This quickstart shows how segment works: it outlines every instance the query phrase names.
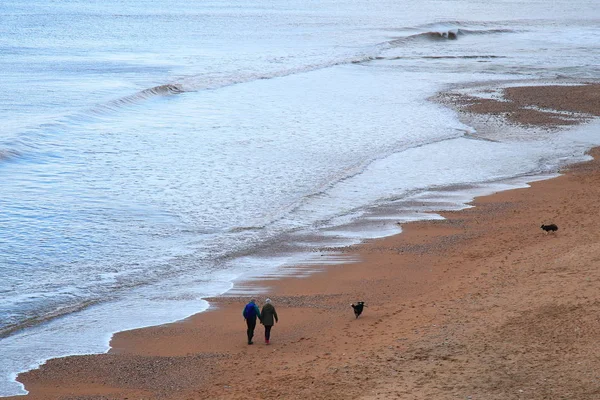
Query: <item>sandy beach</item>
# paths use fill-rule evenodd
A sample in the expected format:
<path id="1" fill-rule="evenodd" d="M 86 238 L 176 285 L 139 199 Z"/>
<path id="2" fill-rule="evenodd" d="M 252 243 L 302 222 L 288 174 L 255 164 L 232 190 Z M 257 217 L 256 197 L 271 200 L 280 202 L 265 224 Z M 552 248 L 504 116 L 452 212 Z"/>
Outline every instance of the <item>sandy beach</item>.
<path id="1" fill-rule="evenodd" d="M 565 168 L 557 178 L 532 183 L 530 188 L 507 191 L 474 200 L 472 209 L 441 213 L 446 219 L 406 224 L 401 234 L 349 248 L 344 252 L 358 255 L 361 262 L 327 267 L 307 277 L 267 281 L 268 291 L 255 297 L 261 307 L 266 297 L 272 298 L 280 318 L 272 332 L 271 344 L 264 345 L 262 325 L 257 326 L 254 346 L 247 345 L 242 309 L 249 298 L 225 297 L 210 299 L 210 310 L 177 323 L 124 332 L 114 335 L 109 354 L 57 358 L 17 378 L 30 393 L 21 399 L 457 399 L 505 400 L 510 399 L 600 399 L 600 253 L 600 148 L 590 151 L 595 160 Z M 452 93 L 445 94 L 443 101 L 458 108 L 466 120 L 483 115 L 522 125 L 548 128 L 587 121 L 600 115 L 600 84 L 579 86 L 516 87 L 505 90 L 506 101 L 476 99 Z M 367 306 L 361 318 L 355 319 L 349 303 L 364 300 Z M 559 231 L 547 234 L 539 228 L 542 223 L 556 223 Z"/>

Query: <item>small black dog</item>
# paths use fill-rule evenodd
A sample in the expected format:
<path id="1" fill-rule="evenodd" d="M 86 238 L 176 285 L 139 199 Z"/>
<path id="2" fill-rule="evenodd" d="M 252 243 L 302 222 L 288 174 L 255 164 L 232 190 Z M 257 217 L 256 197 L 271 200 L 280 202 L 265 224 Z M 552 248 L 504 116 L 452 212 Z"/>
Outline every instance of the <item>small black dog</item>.
<path id="1" fill-rule="evenodd" d="M 353 302 L 351 305 L 354 310 L 355 316 L 357 319 L 361 314 L 362 313 L 364 306 L 365 308 L 364 302 L 360 301 L 355 304 Z"/>
<path id="2" fill-rule="evenodd" d="M 558 230 L 558 226 L 556 224 L 552 224 L 546 225 L 542 224 L 541 227 L 546 233 L 551 232 L 555 232 Z"/>

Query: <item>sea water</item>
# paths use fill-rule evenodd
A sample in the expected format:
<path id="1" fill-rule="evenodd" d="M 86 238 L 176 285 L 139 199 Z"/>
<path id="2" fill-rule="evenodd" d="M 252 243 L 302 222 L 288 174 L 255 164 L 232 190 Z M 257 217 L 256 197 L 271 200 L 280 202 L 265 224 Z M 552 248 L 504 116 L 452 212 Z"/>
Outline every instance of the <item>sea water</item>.
<path id="1" fill-rule="evenodd" d="M 562 164 L 585 159 L 584 151 L 600 143 L 598 123 L 553 132 L 503 127 L 480 137 L 451 110 L 427 100 L 440 91 L 476 82 L 536 84 L 597 79 L 600 72 L 600 11 L 595 1 L 423 1 L 359 0 L 293 1 L 3 0 L 0 4 L 0 364 L 0 395 L 26 393 L 14 377 L 52 357 L 108 351 L 110 336 L 117 331 L 179 320 L 209 307 L 204 298 L 225 293 L 247 293 L 236 281 L 264 279 L 284 273 L 301 274 L 323 263 L 348 261 L 325 250 L 399 232 L 398 222 L 440 217 L 434 211 L 464 208 L 474 196 L 517 187 L 553 175 Z"/>

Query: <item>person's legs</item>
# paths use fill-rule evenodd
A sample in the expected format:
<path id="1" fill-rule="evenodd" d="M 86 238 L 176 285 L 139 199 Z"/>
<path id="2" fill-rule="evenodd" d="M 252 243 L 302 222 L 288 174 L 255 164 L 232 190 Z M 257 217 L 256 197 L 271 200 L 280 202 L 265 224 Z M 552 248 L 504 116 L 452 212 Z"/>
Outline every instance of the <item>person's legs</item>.
<path id="1" fill-rule="evenodd" d="M 268 345 L 270 338 L 270 333 L 272 326 L 269 326 L 265 325 L 265 341 Z"/>
<path id="2" fill-rule="evenodd" d="M 250 319 L 246 319 L 248 329 L 247 330 L 248 344 L 252 344 L 252 339 L 253 337 L 256 324 L 256 320 Z"/>

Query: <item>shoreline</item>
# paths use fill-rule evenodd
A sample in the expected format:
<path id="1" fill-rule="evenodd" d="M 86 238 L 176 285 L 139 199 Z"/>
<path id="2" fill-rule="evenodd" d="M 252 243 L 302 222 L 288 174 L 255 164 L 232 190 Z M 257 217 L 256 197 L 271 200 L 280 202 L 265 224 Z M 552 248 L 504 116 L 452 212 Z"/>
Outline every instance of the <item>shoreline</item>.
<path id="1" fill-rule="evenodd" d="M 574 230 L 581 236 L 592 236 L 582 228 L 591 225 L 595 218 L 580 210 L 563 188 L 571 185 L 574 190 L 595 192 L 594 188 L 583 188 L 578 180 L 600 178 L 600 163 L 597 159 L 568 167 L 567 174 L 551 180 L 534 182 L 529 189 L 515 189 L 475 199 L 476 207 L 458 211 L 440 212 L 446 219 L 403 224 L 403 233 L 351 247 L 363 260 L 357 263 L 326 266 L 319 272 L 303 278 L 285 277 L 270 282 L 271 289 L 264 297 L 272 298 L 282 321 L 273 328 L 271 345 L 246 346 L 241 310 L 247 299 L 226 296 L 210 299 L 211 308 L 180 322 L 118 333 L 113 336 L 108 354 L 69 357 L 51 360 L 40 368 L 20 375 L 30 393 L 27 398 L 86 398 L 191 398 L 388 398 L 409 395 L 413 398 L 454 398 L 471 387 L 486 388 L 485 398 L 520 398 L 508 389 L 517 382 L 505 376 L 495 379 L 481 372 L 490 372 L 490 362 L 473 367 L 481 357 L 490 357 L 485 350 L 495 346 L 483 340 L 464 340 L 495 334 L 470 321 L 475 318 L 506 330 L 515 324 L 532 329 L 541 337 L 545 336 L 517 317 L 532 308 L 512 308 L 499 294 L 508 296 L 521 305 L 521 297 L 526 298 L 529 304 L 569 306 L 568 302 L 561 302 L 551 293 L 540 293 L 545 302 L 526 293 L 536 288 L 530 281 L 532 277 L 551 278 L 542 268 L 553 260 L 545 259 L 544 248 L 556 257 L 555 244 L 566 251 L 578 242 Z M 486 102 L 482 109 L 467 111 L 485 114 L 511 113 L 497 108 L 505 105 Z M 348 303 L 359 300 L 368 303 L 363 316 L 355 320 Z M 532 263 L 530 274 L 523 276 L 530 286 L 511 279 L 522 276 L 520 256 Z M 543 235 L 538 225 L 554 221 L 560 226 L 556 236 Z M 594 299 L 587 309 L 596 310 L 599 300 L 584 280 L 586 299 Z M 586 220 L 577 224 L 565 217 L 573 212 L 567 205 L 572 205 Z M 593 204 L 596 196 L 585 192 L 578 199 Z M 597 289 L 598 273 L 586 269 L 588 276 Z M 489 379 L 474 386 L 469 379 L 480 375 Z M 444 387 L 443 380 L 455 380 L 462 383 Z M 523 203 L 530 218 L 521 218 Z M 277 384 L 268 384 L 270 375 L 275 375 Z M 501 367 L 505 366 L 500 357 L 492 360 Z M 512 284 L 520 296 L 506 290 Z M 470 372 L 461 381 L 459 370 Z M 539 388 L 536 394 L 527 393 L 529 398 L 543 394 Z M 592 95 L 599 90 L 593 85 L 588 90 Z M 538 357 L 549 356 L 538 348 Z M 260 325 L 256 332 L 259 339 L 263 330 Z M 576 390 L 563 382 L 564 390 Z M 547 286 L 560 285 L 556 278 Z M 523 346 L 530 345 L 523 334 Z M 558 321 L 564 316 L 551 314 Z M 597 158 L 600 150 L 590 152 Z"/>

